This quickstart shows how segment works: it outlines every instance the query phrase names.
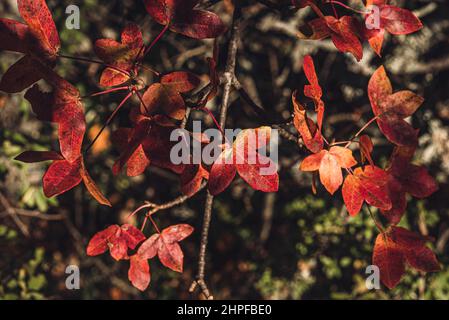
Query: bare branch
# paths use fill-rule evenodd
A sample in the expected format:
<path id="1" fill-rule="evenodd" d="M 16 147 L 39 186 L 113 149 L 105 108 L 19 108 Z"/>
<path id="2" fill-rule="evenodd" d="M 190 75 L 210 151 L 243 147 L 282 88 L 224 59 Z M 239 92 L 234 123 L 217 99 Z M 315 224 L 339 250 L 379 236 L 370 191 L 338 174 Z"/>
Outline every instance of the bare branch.
<path id="1" fill-rule="evenodd" d="M 224 84 L 222 101 L 220 113 L 220 127 L 224 130 L 226 123 L 227 113 L 230 103 L 230 96 L 234 85 L 236 62 L 238 48 L 240 40 L 241 7 L 236 2 L 233 17 L 232 29 L 228 49 L 228 55 L 224 75 Z M 192 284 L 189 291 L 193 293 L 198 286 L 201 290 L 202 294 L 208 299 L 214 299 L 206 284 L 205 279 L 206 255 L 209 231 L 211 220 L 213 203 L 214 197 L 208 191 L 205 208 L 202 233 L 199 258 L 197 279 Z"/>

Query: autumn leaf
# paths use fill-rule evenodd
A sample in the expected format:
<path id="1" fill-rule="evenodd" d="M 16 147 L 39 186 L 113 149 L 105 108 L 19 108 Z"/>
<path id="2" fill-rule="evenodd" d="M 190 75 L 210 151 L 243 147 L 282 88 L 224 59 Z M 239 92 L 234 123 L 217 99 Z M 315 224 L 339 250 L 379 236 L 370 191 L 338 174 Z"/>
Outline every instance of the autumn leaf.
<path id="1" fill-rule="evenodd" d="M 210 171 L 208 188 L 212 195 L 216 195 L 222 192 L 228 187 L 235 177 L 237 171 L 241 178 L 249 184 L 253 189 L 264 192 L 276 192 L 279 187 L 279 178 L 276 166 L 271 159 L 259 153 L 258 150 L 264 147 L 269 143 L 271 136 L 271 127 L 259 127 L 261 128 L 243 130 L 237 137 L 232 146 L 226 146 L 214 163 Z"/>
<path id="2" fill-rule="evenodd" d="M 26 163 L 34 163 L 46 161 L 57 160 L 64 160 L 64 158 L 59 153 L 52 151 L 25 151 L 16 157 L 15 160 Z"/>
<path id="3" fill-rule="evenodd" d="M 431 195 L 438 190 L 438 185 L 433 177 L 430 175 L 425 167 L 416 165 L 411 163 L 412 158 L 415 148 L 403 147 L 396 147 L 390 159 L 390 164 L 386 171 L 388 173 L 387 188 L 389 195 L 393 205 L 390 210 L 381 210 L 381 213 L 386 216 L 391 224 L 395 224 L 399 223 L 406 209 L 407 204 L 406 199 L 406 194 L 409 194 L 419 199 L 425 198 Z"/>
<path id="4" fill-rule="evenodd" d="M 299 31 L 298 29 L 297 35 L 299 39 L 308 40 L 321 40 L 329 37 L 331 33 L 325 19 L 321 18 L 317 18 L 307 22 L 307 24 L 300 26 Z"/>
<path id="5" fill-rule="evenodd" d="M 128 75 L 122 71 L 128 72 L 137 71 L 132 69 L 135 67 L 134 62 L 138 60 L 144 53 L 142 49 L 144 45 L 141 31 L 137 25 L 131 23 L 124 28 L 121 35 L 121 43 L 111 39 L 100 39 L 95 42 L 95 51 L 98 57 L 104 61 L 107 64 L 117 68 L 118 69 L 108 67 L 103 71 L 100 80 L 100 85 L 105 87 L 116 86 L 122 84 L 130 79 Z"/>
<path id="6" fill-rule="evenodd" d="M 204 179 L 209 180 L 209 172 L 200 164 L 188 164 L 190 165 L 185 165 L 183 173 L 180 176 L 181 190 L 183 194 L 187 196 L 191 196 L 197 193 L 200 188 L 202 183 Z"/>
<path id="7" fill-rule="evenodd" d="M 294 119 L 293 124 L 300 134 L 304 144 L 312 153 L 317 153 L 323 149 L 324 144 L 324 140 L 321 133 L 323 119 L 324 117 L 324 103 L 322 100 L 323 93 L 317 77 L 315 67 L 312 58 L 309 56 L 305 56 L 303 66 L 306 77 L 310 84 L 304 87 L 304 92 L 305 96 L 312 99 L 314 103 L 317 119 L 317 123 L 308 117 L 305 107 L 298 101 L 297 92 L 294 92 L 292 96 L 292 100 L 294 108 Z"/>
<path id="8" fill-rule="evenodd" d="M 370 80 L 368 87 L 368 93 L 374 114 L 378 117 L 377 121 L 379 128 L 389 141 L 400 146 L 412 146 L 417 144 L 417 131 L 410 125 L 404 119 L 412 115 L 422 104 L 424 99 L 410 91 L 401 91 L 393 93 L 392 85 L 386 73 L 385 68 L 382 66 L 376 70 Z"/>
<path id="9" fill-rule="evenodd" d="M 199 2 L 199 0 L 144 0 L 145 6 L 147 11 L 157 23 L 164 25 L 168 25 L 173 32 L 179 33 L 192 38 L 198 39 L 215 38 L 224 33 L 226 29 L 219 16 L 209 11 L 195 9 L 195 7 Z"/>
<path id="10" fill-rule="evenodd" d="M 131 159 L 131 168 L 128 172 L 130 176 L 134 176 L 142 173 L 146 168 L 145 164 L 149 164 L 149 159 L 145 159 L 146 157 L 142 151 L 142 144 L 144 140 L 148 137 L 150 132 L 152 123 L 150 119 L 144 118 L 137 123 L 131 130 L 127 131 L 128 135 L 124 141 L 123 139 L 121 144 L 123 148 L 122 152 L 119 158 L 115 163 L 113 167 L 113 172 L 116 176 Z M 126 137 L 122 135 L 125 131 L 120 131 L 122 138 Z M 143 167 L 138 168 L 141 164 Z"/>
<path id="11" fill-rule="evenodd" d="M 144 291 L 149 285 L 151 280 L 150 267 L 147 259 L 143 259 L 137 254 L 130 257 L 130 267 L 128 273 L 128 277 L 133 286 L 140 290 L 140 291 Z"/>
<path id="12" fill-rule="evenodd" d="M 151 259 L 157 255 L 162 264 L 171 270 L 182 273 L 183 271 L 183 260 L 184 256 L 181 247 L 179 246 L 179 242 L 190 236 L 193 231 L 193 227 L 185 224 L 181 224 L 179 225 L 175 225 L 165 229 L 159 234 L 155 234 L 146 240 L 140 247 L 137 254 L 139 255 L 141 259 Z"/>
<path id="13" fill-rule="evenodd" d="M 309 21 L 307 25 L 300 30 L 297 35 L 300 39 L 311 40 L 321 40 L 330 37 L 336 48 L 341 52 L 346 53 L 346 52 L 350 53 L 359 61 L 363 58 L 363 48 L 360 39 L 361 37 L 359 33 L 360 28 L 356 19 L 350 16 L 343 16 L 338 19 L 332 16 L 324 16 L 319 18 Z"/>
<path id="14" fill-rule="evenodd" d="M 326 23 L 330 30 L 330 35 L 333 42 L 337 49 L 343 53 L 347 52 L 351 53 L 359 62 L 363 56 L 363 49 L 358 33 L 358 29 L 357 21 L 352 17 L 348 16 L 344 16 L 338 19 L 332 16 L 325 16 Z"/>
<path id="15" fill-rule="evenodd" d="M 301 171 L 312 172 L 319 171 L 320 181 L 330 194 L 334 194 L 339 188 L 343 182 L 342 168 L 348 169 L 356 165 L 358 163 L 354 158 L 350 149 L 337 146 L 332 146 L 329 151 L 327 150 L 321 150 L 319 153 L 313 154 L 304 159 L 300 166 Z"/>
<path id="16" fill-rule="evenodd" d="M 87 247 L 87 256 L 96 256 L 105 252 L 109 249 L 112 257 L 116 260 L 128 259 L 128 248 L 133 250 L 146 238 L 141 231 L 133 226 L 126 224 L 121 226 L 115 225 L 109 227 L 104 230 L 99 232 L 92 237 Z"/>
<path id="17" fill-rule="evenodd" d="M 171 150 L 176 143 L 170 140 L 171 133 L 173 128 L 169 126 L 160 126 L 152 119 L 144 117 L 138 120 L 134 128 L 121 128 L 114 133 L 113 139 L 121 151 L 121 155 L 115 163 L 113 167 L 113 173 L 118 174 L 126 164 L 127 168 L 127 175 L 132 177 L 142 174 L 150 164 L 161 168 L 170 170 L 180 175 L 184 169 L 184 164 L 173 164 L 170 158 L 170 154 Z"/>
<path id="18" fill-rule="evenodd" d="M 384 233 L 378 234 L 375 244 L 373 254 L 373 264 L 379 267 L 380 271 L 380 279 L 384 285 L 391 289 L 397 286 L 405 272 L 405 268 L 406 264 L 413 268 L 422 272 L 435 272 L 441 270 L 438 261 L 434 253 L 425 244 L 429 239 L 406 229 L 399 227 L 391 227 Z"/>
<path id="19" fill-rule="evenodd" d="M 361 135 L 359 139 L 360 155 L 361 153 L 362 163 L 366 162 L 365 161 L 365 159 L 367 159 L 370 165 L 374 167 L 374 163 L 372 159 L 371 155 L 374 149 L 374 147 L 373 143 L 371 139 L 368 135 Z"/>
<path id="20" fill-rule="evenodd" d="M 378 1 L 374 3 L 369 0 L 367 6 L 374 4 L 377 6 L 378 10 L 374 10 L 365 17 L 365 28 L 364 33 L 374 51 L 380 56 L 384 39 L 386 32 L 395 35 L 404 35 L 413 33 L 421 29 L 423 26 L 419 18 L 411 11 L 394 6 L 386 4 L 386 1 Z M 366 25 L 372 25 L 378 21 L 380 23 L 379 28 L 368 29 Z"/>
<path id="21" fill-rule="evenodd" d="M 352 217 L 356 215 L 360 212 L 362 206 L 365 201 L 369 204 L 383 210 L 389 210 L 392 206 L 387 187 L 388 175 L 384 170 L 374 166 L 365 166 L 367 167 L 355 169 L 353 174 L 349 174 L 346 178 L 343 184 L 342 191 L 343 198 L 349 213 Z"/>
<path id="22" fill-rule="evenodd" d="M 405 272 L 404 254 L 400 247 L 393 242 L 384 234 L 379 234 L 376 239 L 376 240 L 373 252 L 372 263 L 378 267 L 380 271 L 380 279 L 384 285 L 391 289 L 397 286 Z"/>
<path id="23" fill-rule="evenodd" d="M 55 196 L 62 194 L 72 189 L 81 183 L 82 179 L 80 175 L 81 162 L 81 158 L 78 158 L 76 161 L 72 162 L 65 160 L 57 160 L 52 163 L 45 174 L 43 178 L 43 187 L 45 196 L 49 198 Z"/>
<path id="24" fill-rule="evenodd" d="M 59 137 L 61 153 L 68 162 L 74 161 L 80 157 L 82 145 L 86 129 L 86 124 L 83 107 L 80 97 L 79 91 L 69 83 L 63 79 L 59 79 L 59 85 L 50 93 L 43 93 L 36 84 L 26 92 L 25 97 L 31 104 L 34 112 L 40 120 L 53 122 L 58 124 Z"/>
<path id="25" fill-rule="evenodd" d="M 191 72 L 182 71 L 173 72 L 168 74 L 163 75 L 160 82 L 164 85 L 171 88 L 179 93 L 187 93 L 197 88 L 201 81 L 199 77 L 195 74 Z"/>
<path id="26" fill-rule="evenodd" d="M 36 65 L 40 64 L 53 67 L 60 45 L 59 36 L 51 14 L 44 0 L 18 0 L 17 3 L 19 12 L 26 24 L 8 19 L 0 19 L 0 50 L 7 50 L 26 54 L 5 72 L 0 82 L 0 90 L 9 93 L 15 93 L 20 92 L 46 76 L 40 73 L 40 68 Z"/>
<path id="27" fill-rule="evenodd" d="M 180 93 L 186 93 L 191 91 L 199 85 L 200 81 L 198 77 L 192 73 L 186 72 L 175 72 L 162 76 L 160 83 L 156 83 L 150 86 L 143 95 L 140 109 L 142 114 L 149 116 L 157 113 L 161 113 L 176 120 L 181 120 L 185 117 L 186 108 L 184 100 Z"/>
<path id="28" fill-rule="evenodd" d="M 80 174 L 81 177 L 84 183 L 84 184 L 91 195 L 96 199 L 98 203 L 111 207 L 112 206 L 108 199 L 104 196 L 94 181 L 91 177 L 86 169 L 83 161 L 81 161 Z"/>

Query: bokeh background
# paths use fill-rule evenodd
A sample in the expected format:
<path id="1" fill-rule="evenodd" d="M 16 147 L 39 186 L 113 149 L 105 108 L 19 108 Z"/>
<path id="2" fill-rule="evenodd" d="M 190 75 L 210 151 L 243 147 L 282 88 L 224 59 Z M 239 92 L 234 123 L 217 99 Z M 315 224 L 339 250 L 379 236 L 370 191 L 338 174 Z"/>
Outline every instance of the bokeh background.
<path id="1" fill-rule="evenodd" d="M 401 1 L 396 4 L 415 11 L 424 22 L 424 29 L 413 35 L 387 38 L 383 58 L 378 58 L 366 47 L 364 60 L 358 63 L 352 58 L 337 52 L 329 40 L 317 42 L 299 41 L 295 34 L 298 27 L 315 15 L 307 9 L 297 12 L 272 10 L 254 2 L 245 8 L 242 39 L 238 55 L 237 76 L 254 100 L 264 107 L 273 123 L 287 122 L 292 112 L 290 97 L 293 90 L 303 88 L 302 58 L 307 54 L 313 55 L 325 94 L 326 110 L 325 135 L 340 140 L 347 139 L 372 117 L 366 90 L 369 77 L 378 66 L 385 64 L 396 90 L 410 89 L 425 97 L 426 101 L 412 119 L 413 125 L 421 130 L 420 145 L 415 161 L 427 166 L 440 185 L 439 191 L 426 200 L 411 199 L 401 225 L 435 238 L 433 245 L 443 267 L 442 272 L 425 275 L 409 270 L 397 289 L 367 291 L 365 284 L 365 269 L 370 263 L 376 230 L 366 211 L 349 220 L 339 192 L 333 198 L 321 189 L 315 197 L 310 190 L 310 176 L 299 173 L 298 166 L 304 155 L 294 142 L 283 140 L 280 146 L 281 188 L 277 194 L 265 194 L 253 191 L 239 179 L 215 201 L 208 253 L 207 279 L 215 298 L 295 299 L 449 299 L 449 184 L 449 3 L 444 0 Z M 134 289 L 127 280 L 128 262 L 115 262 L 108 255 L 90 259 L 84 255 L 86 242 L 93 234 L 111 224 L 123 222 L 126 215 L 146 200 L 159 203 L 176 198 L 180 194 L 178 178 L 169 172 L 151 167 L 144 176 L 131 179 L 121 175 L 114 178 L 110 169 L 119 152 L 109 141 L 110 132 L 120 126 L 128 125 L 128 111 L 137 101 L 129 102 L 86 160 L 90 172 L 114 204 L 112 209 L 98 206 L 82 186 L 56 199 L 45 199 L 42 190 L 41 178 L 48 164 L 24 165 L 11 159 L 24 150 L 57 148 L 54 127 L 37 121 L 22 95 L 7 95 L 0 93 L 0 195 L 4 201 L 0 205 L 0 299 L 184 299 L 197 298 L 188 293 L 188 288 L 195 275 L 204 202 L 204 192 L 178 207 L 159 213 L 156 218 L 161 227 L 183 222 L 193 225 L 197 231 L 182 244 L 185 254 L 185 272 L 181 275 L 166 270 L 157 262 L 152 262 L 152 284 L 143 294 Z M 118 38 L 122 28 L 130 21 L 140 24 L 147 42 L 162 30 L 146 13 L 142 1 L 70 0 L 48 0 L 62 39 L 61 53 L 93 57 L 93 41 L 105 37 Z M 194 40 L 170 32 L 157 44 L 145 63 L 161 72 L 185 69 L 207 77 L 208 67 L 206 58 L 212 54 L 213 42 Z M 64 60 L 58 62 L 57 71 L 86 94 L 98 91 L 99 66 Z M 112 95 L 84 100 L 90 138 L 94 136 L 123 95 Z M 255 116 L 250 106 L 234 92 L 227 127 L 248 128 L 263 125 Z M 376 141 L 375 158 L 379 164 L 385 164 L 392 149 L 374 125 L 367 131 Z M 65 267 L 71 264 L 79 265 L 81 270 L 81 290 L 70 291 L 65 288 Z M 81 13 L 81 30 L 65 29 L 66 7 L 72 4 L 79 6 Z M 0 16 L 18 19 L 16 0 L 1 0 Z M 232 11 L 231 1 L 219 2 L 211 7 L 229 25 Z M 19 58 L 12 53 L 0 52 L 0 74 Z M 219 39 L 221 54 L 219 67 L 223 68 L 228 33 Z M 205 127 L 213 127 L 211 119 L 194 112 L 192 119 L 203 119 Z M 221 101 L 219 96 L 207 106 L 215 113 Z M 360 6 L 361 1 L 343 1 L 355 7 Z M 340 15 L 350 12 L 338 7 Z"/>

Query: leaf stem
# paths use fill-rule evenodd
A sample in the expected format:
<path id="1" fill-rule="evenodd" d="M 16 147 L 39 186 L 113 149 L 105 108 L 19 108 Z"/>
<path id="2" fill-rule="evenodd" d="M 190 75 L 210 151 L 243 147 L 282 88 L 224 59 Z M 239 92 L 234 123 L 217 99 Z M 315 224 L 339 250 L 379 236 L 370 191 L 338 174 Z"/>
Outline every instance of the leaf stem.
<path id="1" fill-rule="evenodd" d="M 163 36 L 169 28 L 170 23 L 167 23 L 164 27 L 162 31 L 159 34 L 151 43 L 145 50 L 144 52 L 144 56 L 141 58 L 143 59 L 157 43 Z"/>
<path id="2" fill-rule="evenodd" d="M 147 114 L 148 116 L 149 114 L 149 110 L 146 104 L 143 99 L 143 98 L 138 90 L 133 91 L 135 92 L 140 101 L 144 107 Z"/>
<path id="3" fill-rule="evenodd" d="M 374 122 L 379 118 L 379 115 L 374 117 L 365 124 L 353 137 L 349 140 L 345 146 L 345 148 L 347 148 L 353 143 L 355 139 L 359 136 Z"/>
<path id="4" fill-rule="evenodd" d="M 156 232 L 160 234 L 161 232 L 156 223 L 154 219 L 151 214 L 148 214 L 147 216 L 148 218 L 151 222 L 156 231 Z"/>
<path id="5" fill-rule="evenodd" d="M 363 14 L 369 14 L 369 12 L 365 11 L 358 10 L 351 7 L 339 1 L 335 0 L 330 0 L 326 3 L 330 3 L 334 9 L 334 13 L 335 11 L 335 4 L 343 7 L 348 10 L 352 11 L 356 13 Z"/>
<path id="6" fill-rule="evenodd" d="M 374 214 L 368 205 L 365 205 L 365 207 L 369 213 L 369 214 L 373 220 L 378 230 L 382 233 L 386 232 L 385 231 L 384 227 L 382 225 L 376 218 Z"/>
<path id="7" fill-rule="evenodd" d="M 133 92 L 130 92 L 122 101 L 109 117 L 104 125 L 100 131 L 86 149 L 85 152 L 86 153 L 88 152 L 98 139 L 106 128 L 111 122 L 115 117 L 118 112 L 123 106 L 131 97 L 133 94 Z"/>
<path id="8" fill-rule="evenodd" d="M 81 99 L 85 99 L 87 98 L 99 96 L 104 95 L 110 93 L 121 91 L 129 90 L 129 88 L 128 86 L 124 86 L 122 87 L 112 88 L 110 89 L 99 92 L 98 92 L 88 95 L 81 97 Z"/>
<path id="9" fill-rule="evenodd" d="M 82 57 L 78 57 L 60 54 L 59 53 L 58 57 L 61 58 L 78 61 L 90 63 L 97 64 L 113 69 L 128 76 L 129 77 L 131 77 L 130 73 L 118 67 L 107 64 L 101 61 L 92 59 L 90 58 Z"/>

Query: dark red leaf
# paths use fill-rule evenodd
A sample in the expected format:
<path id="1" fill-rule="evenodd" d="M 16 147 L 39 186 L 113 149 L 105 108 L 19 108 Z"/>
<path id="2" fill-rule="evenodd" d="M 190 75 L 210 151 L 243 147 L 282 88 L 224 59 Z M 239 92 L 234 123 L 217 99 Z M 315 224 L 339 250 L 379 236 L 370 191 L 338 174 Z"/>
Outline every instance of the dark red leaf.
<path id="1" fill-rule="evenodd" d="M 39 71 L 36 67 L 37 62 L 33 60 L 30 56 L 26 55 L 19 60 L 13 65 L 8 69 L 1 79 L 0 84 L 0 90 L 9 93 L 17 93 L 22 91 L 41 79 L 42 77 Z"/>
<path id="2" fill-rule="evenodd" d="M 26 163 L 33 163 L 52 160 L 64 160 L 64 159 L 59 153 L 52 151 L 26 151 L 16 157 L 15 160 L 20 161 Z"/>
<path id="3" fill-rule="evenodd" d="M 128 259 L 128 255 L 127 253 L 128 249 L 135 249 L 137 245 L 145 239 L 145 237 L 141 231 L 133 226 L 126 224 L 120 227 L 116 225 L 111 226 L 104 230 L 97 233 L 90 241 L 87 248 L 87 255 L 98 255 L 104 253 L 109 248 L 111 256 L 116 260 Z"/>
<path id="4" fill-rule="evenodd" d="M 66 192 L 71 189 L 77 186 L 82 180 L 80 175 L 81 157 L 72 163 L 66 160 L 58 160 L 53 162 L 48 169 L 43 178 L 43 186 L 44 192 L 47 197 L 51 197 L 59 195 Z"/>
<path id="5" fill-rule="evenodd" d="M 186 93 L 191 91 L 198 87 L 201 81 L 198 76 L 190 72 L 185 72 L 179 71 L 181 72 L 175 72 L 167 74 L 161 77 L 161 84 L 171 87 L 178 92 L 182 93 Z"/>
<path id="6" fill-rule="evenodd" d="M 193 9 L 198 4 L 199 0 L 144 0 L 147 12 L 160 24 L 165 25 L 169 24 L 170 30 L 196 39 L 215 38 L 225 32 L 226 28 L 221 20 L 216 14 L 205 10 Z"/>
<path id="7" fill-rule="evenodd" d="M 109 243 L 111 238 L 121 231 L 119 225 L 112 225 L 106 229 L 95 234 L 89 242 L 87 249 L 87 256 L 96 256 L 101 254 L 105 252 L 109 249 Z"/>

